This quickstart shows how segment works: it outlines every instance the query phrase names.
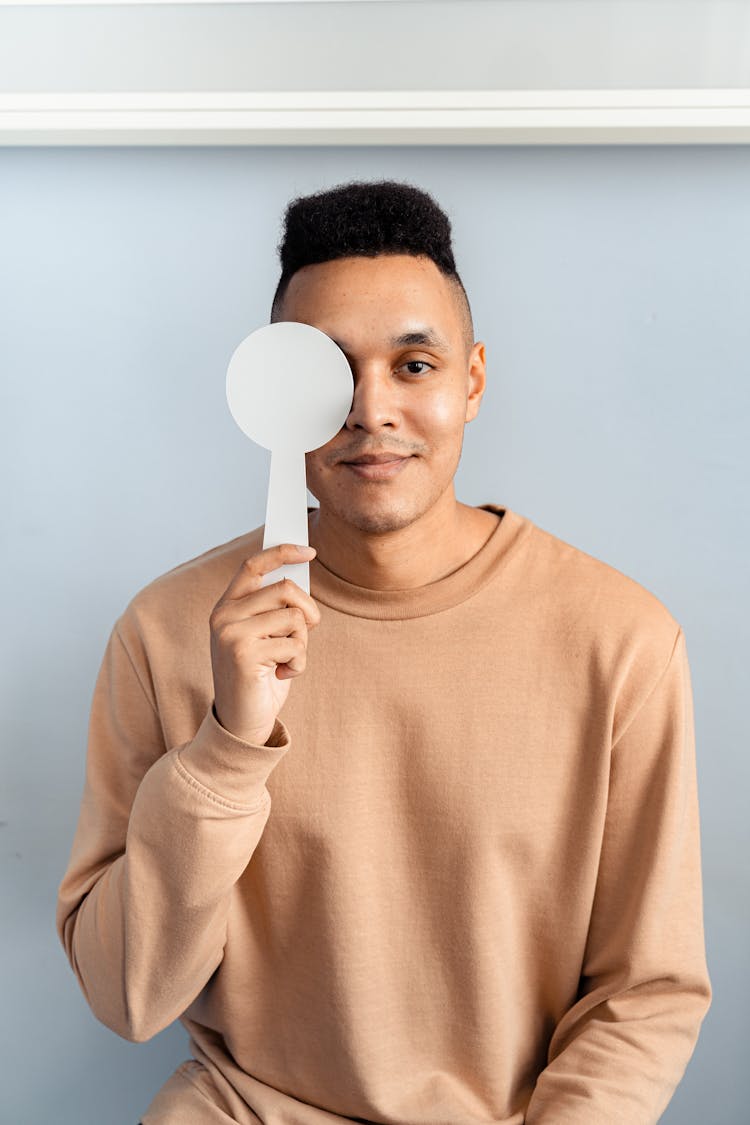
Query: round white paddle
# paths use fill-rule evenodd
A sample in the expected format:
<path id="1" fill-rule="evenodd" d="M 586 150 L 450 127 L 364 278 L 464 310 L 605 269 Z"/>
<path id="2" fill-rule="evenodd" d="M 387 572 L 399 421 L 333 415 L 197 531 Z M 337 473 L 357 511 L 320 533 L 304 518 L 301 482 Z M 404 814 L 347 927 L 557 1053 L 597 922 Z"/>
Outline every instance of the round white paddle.
<path id="1" fill-rule="evenodd" d="M 263 549 L 288 542 L 308 546 L 308 520 L 304 453 L 320 448 L 340 431 L 351 409 L 354 388 L 351 369 L 345 354 L 328 335 L 306 323 L 281 321 L 262 326 L 243 339 L 231 357 L 226 378 L 226 392 L 230 411 L 239 428 L 252 440 L 271 452 L 271 460 L 263 544 Z M 285 564 L 262 577 L 262 587 L 288 576 L 309 594 L 309 562 L 297 564 Z"/>

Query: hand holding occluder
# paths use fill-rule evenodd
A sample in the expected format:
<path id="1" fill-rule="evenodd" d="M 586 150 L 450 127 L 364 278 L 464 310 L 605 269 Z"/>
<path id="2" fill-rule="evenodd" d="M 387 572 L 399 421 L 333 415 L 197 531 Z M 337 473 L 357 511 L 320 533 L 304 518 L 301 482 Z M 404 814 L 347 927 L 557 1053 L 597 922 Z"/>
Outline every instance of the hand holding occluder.
<path id="1" fill-rule="evenodd" d="M 289 578 L 261 588 L 261 577 L 286 563 L 297 563 L 314 557 L 316 549 L 306 546 L 302 554 L 296 544 L 285 543 L 263 550 L 245 559 L 210 615 L 211 645 L 215 714 L 220 724 L 241 740 L 264 746 L 274 729 L 277 716 L 289 693 L 291 678 L 301 674 L 306 666 L 308 630 L 320 623 L 320 612 L 313 598 Z"/>

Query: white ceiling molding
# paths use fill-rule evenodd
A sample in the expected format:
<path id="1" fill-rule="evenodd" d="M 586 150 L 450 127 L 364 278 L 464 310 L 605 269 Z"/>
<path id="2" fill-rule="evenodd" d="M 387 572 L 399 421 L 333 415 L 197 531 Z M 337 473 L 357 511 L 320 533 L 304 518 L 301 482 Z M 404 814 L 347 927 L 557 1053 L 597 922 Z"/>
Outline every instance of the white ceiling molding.
<path id="1" fill-rule="evenodd" d="M 0 132 L 5 144 L 26 145 L 310 145 L 541 144 L 746 143 L 750 141 L 750 91 L 592 91 L 450 92 L 370 92 L 354 91 L 236 94 L 232 93 L 34 94 L 0 95 Z"/>
<path id="2" fill-rule="evenodd" d="M 251 145 L 734 144 L 750 142 L 750 0 L 232 0 L 122 0 L 11 4 L 0 1 L 0 145 Z"/>
<path id="3" fill-rule="evenodd" d="M 400 2 L 400 0 L 0 0 L 0 7 L 19 7 L 42 6 L 75 7 L 96 5 L 101 7 L 123 5 L 131 6 L 136 5 L 204 4 L 275 3 L 313 3 L 344 2 L 348 3 L 385 2 Z M 417 2 L 429 2 L 429 0 L 417 0 Z M 496 2 L 496 0 L 485 0 L 485 2 Z"/>

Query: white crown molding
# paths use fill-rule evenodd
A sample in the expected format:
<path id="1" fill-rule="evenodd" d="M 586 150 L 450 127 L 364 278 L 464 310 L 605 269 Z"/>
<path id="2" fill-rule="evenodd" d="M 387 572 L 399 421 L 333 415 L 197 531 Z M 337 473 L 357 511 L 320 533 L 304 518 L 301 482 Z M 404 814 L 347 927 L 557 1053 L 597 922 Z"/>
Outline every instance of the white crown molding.
<path id="1" fill-rule="evenodd" d="M 714 90 L 376 91 L 129 93 L 64 94 L 30 93 L 0 95 L 0 145 L 297 145 L 549 144 L 750 143 L 750 90 Z"/>
<path id="2" fill-rule="evenodd" d="M 171 5 L 177 7 L 199 4 L 206 6 L 222 4 L 283 3 L 322 3 L 337 2 L 348 3 L 373 2 L 373 0 L 0 0 L 0 7 L 84 7 L 88 6 L 105 7 L 122 6 L 126 7 L 141 6 L 164 6 Z M 374 0 L 374 2 L 403 2 L 403 0 Z M 429 2 L 429 0 L 416 0 L 416 2 Z M 495 0 L 486 0 L 486 2 L 495 2 Z"/>
<path id="3" fill-rule="evenodd" d="M 194 4 L 201 4 L 206 8 L 221 3 L 349 3 L 398 3 L 404 0 L 0 0 L 0 8 L 141 8 L 145 7 L 160 8 L 170 7 L 181 8 Z M 428 2 L 428 0 L 416 0 L 416 2 Z M 486 0 L 489 4 L 494 0 Z"/>

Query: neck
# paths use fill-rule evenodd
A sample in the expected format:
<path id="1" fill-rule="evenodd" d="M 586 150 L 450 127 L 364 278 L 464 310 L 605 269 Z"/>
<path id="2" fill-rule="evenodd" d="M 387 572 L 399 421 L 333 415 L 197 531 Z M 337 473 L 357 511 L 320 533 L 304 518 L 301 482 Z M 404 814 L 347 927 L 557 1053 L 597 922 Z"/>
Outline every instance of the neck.
<path id="1" fill-rule="evenodd" d="M 439 580 L 459 568 L 481 548 L 497 525 L 497 515 L 457 502 L 452 488 L 432 506 L 408 525 L 382 531 L 368 531 L 342 519 L 339 515 L 322 506 L 309 514 L 309 542 L 317 551 L 317 558 L 326 568 L 345 581 L 374 590 L 399 590 L 417 588 Z"/>

